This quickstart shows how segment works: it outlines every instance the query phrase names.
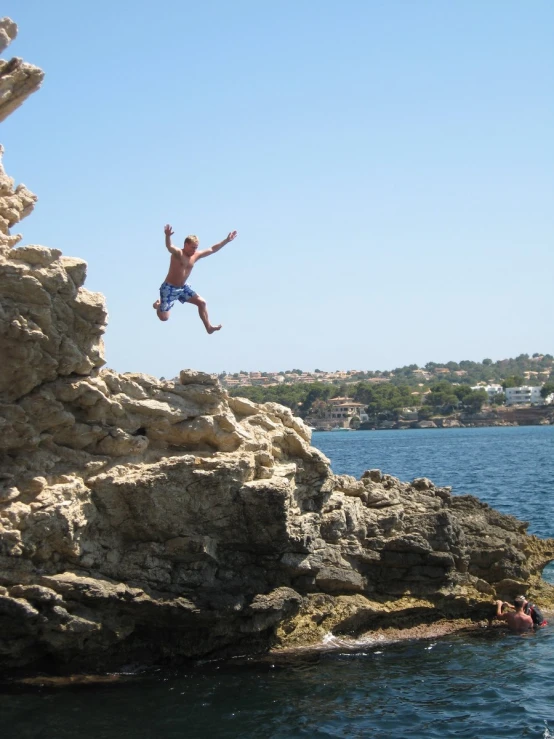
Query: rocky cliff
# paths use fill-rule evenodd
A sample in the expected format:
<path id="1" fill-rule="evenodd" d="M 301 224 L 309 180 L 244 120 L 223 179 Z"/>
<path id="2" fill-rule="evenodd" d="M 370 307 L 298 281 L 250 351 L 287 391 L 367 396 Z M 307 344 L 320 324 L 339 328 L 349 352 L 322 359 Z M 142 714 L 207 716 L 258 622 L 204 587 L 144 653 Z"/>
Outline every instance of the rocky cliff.
<path id="1" fill-rule="evenodd" d="M 554 556 L 554 543 L 526 535 L 526 525 L 468 496 L 458 497 L 422 478 L 406 483 L 373 469 L 358 479 L 333 474 L 325 457 L 310 445 L 310 431 L 284 407 L 229 397 L 212 375 L 184 369 L 175 383 L 136 373 L 118 374 L 104 367 L 105 298 L 84 288 L 86 263 L 41 246 L 18 246 L 11 229 L 31 211 L 36 198 L 22 185 L 17 186 L 0 170 L 0 669 L 105 669 L 134 660 L 164 660 L 266 650 L 270 647 L 315 643 L 329 630 L 345 633 L 447 617 L 490 615 L 492 595 L 507 596 L 539 582 L 540 567 Z M 25 82 L 2 76 L 2 110 L 13 110 L 43 80 L 41 71 L 19 62 L 10 69 L 26 69 Z M 0 24 L 0 38 L 14 38 L 15 26 L 5 19 Z"/>

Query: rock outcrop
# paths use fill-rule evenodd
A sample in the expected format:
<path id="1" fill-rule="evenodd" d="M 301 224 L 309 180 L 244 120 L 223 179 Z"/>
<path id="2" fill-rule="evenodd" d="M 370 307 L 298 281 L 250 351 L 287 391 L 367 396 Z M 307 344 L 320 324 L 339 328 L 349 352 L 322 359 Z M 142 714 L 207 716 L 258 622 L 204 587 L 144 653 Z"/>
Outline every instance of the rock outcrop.
<path id="1" fill-rule="evenodd" d="M 0 59 L 0 122 L 21 105 L 28 96 L 38 89 L 43 79 L 44 72 L 36 66 L 26 63 L 19 58 L 15 57 L 8 61 Z M 5 17 L 0 19 L 0 54 L 14 40 L 17 34 L 17 25 L 10 19 Z"/>
<path id="2" fill-rule="evenodd" d="M 275 646 L 315 643 L 328 630 L 352 633 L 378 626 L 489 612 L 492 595 L 506 596 L 538 582 L 541 566 L 554 557 L 554 543 L 526 535 L 526 525 L 468 496 L 457 497 L 424 478 L 405 483 L 373 469 L 358 479 L 333 474 L 326 457 L 310 445 L 310 430 L 285 407 L 229 397 L 212 375 L 184 369 L 178 381 L 167 382 L 139 373 L 118 374 L 103 367 L 104 297 L 84 289 L 86 263 L 41 246 L 16 247 L 9 230 L 31 211 L 35 198 L 22 186 L 16 187 L 1 171 L 0 186 L 0 663 L 3 669 L 105 669 L 134 660 L 163 660 L 262 650 Z M 4 33 L 13 38 L 13 27 L 3 20 Z M 35 88 L 43 76 L 35 74 Z"/>

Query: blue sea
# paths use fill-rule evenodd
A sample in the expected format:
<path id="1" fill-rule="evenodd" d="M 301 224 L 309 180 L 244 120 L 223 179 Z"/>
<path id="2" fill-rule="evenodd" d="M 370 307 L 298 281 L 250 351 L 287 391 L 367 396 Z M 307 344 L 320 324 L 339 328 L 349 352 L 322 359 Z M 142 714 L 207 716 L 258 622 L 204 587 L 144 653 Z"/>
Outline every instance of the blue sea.
<path id="1" fill-rule="evenodd" d="M 518 637 L 497 629 L 435 639 L 389 644 L 366 641 L 355 651 L 340 650 L 297 657 L 286 663 L 239 660 L 203 663 L 187 671 L 160 670 L 119 676 L 113 683 L 53 687 L 0 684 L 0 736 L 4 739 L 124 739 L 196 739 L 213 737 L 251 739 L 406 737 L 413 739 L 528 737 L 554 738 L 554 624 L 536 633 Z M 529 522 L 529 532 L 554 537 L 554 427 L 526 427 L 313 433 L 313 443 L 330 458 L 334 472 L 358 475 L 374 467 L 407 481 L 424 475 L 439 485 L 452 485 L 454 494 L 472 493 L 498 509 Z M 544 577 L 554 583 L 554 566 L 547 566 Z"/>

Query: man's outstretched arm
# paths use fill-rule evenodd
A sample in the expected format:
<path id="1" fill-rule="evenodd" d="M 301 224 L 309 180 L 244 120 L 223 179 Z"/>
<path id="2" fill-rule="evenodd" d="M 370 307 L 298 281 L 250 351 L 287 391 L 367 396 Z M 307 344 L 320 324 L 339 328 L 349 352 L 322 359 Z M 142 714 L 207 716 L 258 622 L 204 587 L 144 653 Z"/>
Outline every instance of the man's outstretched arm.
<path id="1" fill-rule="evenodd" d="M 171 237 L 174 233 L 171 226 L 168 224 L 164 227 L 165 239 L 165 245 L 168 251 L 172 254 L 176 256 L 180 255 L 180 250 L 171 243 Z"/>
<path id="2" fill-rule="evenodd" d="M 237 234 L 237 230 L 229 233 L 227 237 L 222 241 L 203 251 L 199 252 L 195 255 L 197 260 L 205 257 L 215 253 L 236 238 Z"/>

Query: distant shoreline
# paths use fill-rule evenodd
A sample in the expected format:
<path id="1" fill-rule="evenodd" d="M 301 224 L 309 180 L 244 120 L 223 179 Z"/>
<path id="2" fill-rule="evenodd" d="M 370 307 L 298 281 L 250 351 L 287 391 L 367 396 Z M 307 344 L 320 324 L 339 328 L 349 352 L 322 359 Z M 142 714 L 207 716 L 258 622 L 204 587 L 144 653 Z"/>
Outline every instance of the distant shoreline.
<path id="1" fill-rule="evenodd" d="M 370 427 L 366 426 L 358 429 L 327 429 L 311 428 L 312 432 L 323 433 L 331 433 L 361 431 L 392 431 L 415 430 L 439 429 L 473 428 L 506 427 L 545 426 L 552 426 L 554 423 L 550 421 L 543 422 L 521 423 L 512 422 L 484 423 L 462 423 L 441 425 L 434 423 L 431 425 L 406 424 L 390 426 L 374 426 Z"/>
<path id="2" fill-rule="evenodd" d="M 441 417 L 437 416 L 427 419 L 417 419 L 416 414 L 409 418 L 401 418 L 397 420 L 383 420 L 375 424 L 368 421 L 362 422 L 359 426 L 359 430 L 397 430 L 435 428 L 467 428 L 515 426 L 531 426 L 554 425 L 554 406 L 522 406 L 511 408 L 504 408 L 493 411 L 488 410 L 473 415 L 463 414 Z M 332 431 L 333 429 L 319 427 L 312 422 L 311 427 L 315 430 L 321 431 L 325 430 Z M 347 431 L 356 429 L 343 429 L 337 428 L 336 431 Z"/>

